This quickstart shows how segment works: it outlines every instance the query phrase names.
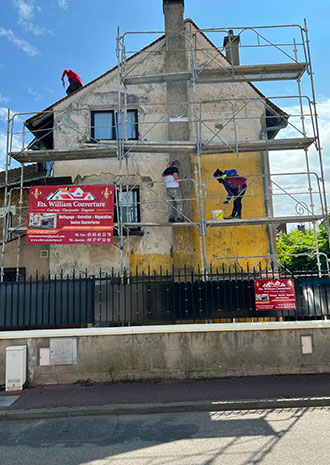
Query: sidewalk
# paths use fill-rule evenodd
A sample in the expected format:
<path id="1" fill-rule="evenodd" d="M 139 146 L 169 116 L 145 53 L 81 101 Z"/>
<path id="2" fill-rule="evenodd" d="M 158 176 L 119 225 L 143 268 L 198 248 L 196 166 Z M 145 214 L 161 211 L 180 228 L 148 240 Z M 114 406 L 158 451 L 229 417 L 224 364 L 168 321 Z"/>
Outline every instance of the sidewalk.
<path id="1" fill-rule="evenodd" d="M 190 380 L 137 383 L 99 383 L 41 386 L 26 389 L 20 392 L 8 393 L 0 390 L 0 398 L 7 396 L 20 396 L 10 407 L 0 407 L 0 419 L 38 418 L 68 416 L 87 415 L 141 413 L 204 410 L 235 410 L 260 408 L 330 406 L 330 374 L 315 374 L 313 375 L 292 375 L 247 377 L 206 380 Z"/>

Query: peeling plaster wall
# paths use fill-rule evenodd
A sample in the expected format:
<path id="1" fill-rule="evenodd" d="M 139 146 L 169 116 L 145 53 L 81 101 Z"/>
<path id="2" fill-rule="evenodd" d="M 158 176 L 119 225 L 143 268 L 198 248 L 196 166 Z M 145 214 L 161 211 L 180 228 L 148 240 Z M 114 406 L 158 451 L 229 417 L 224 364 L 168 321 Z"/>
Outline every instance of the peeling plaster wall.
<path id="1" fill-rule="evenodd" d="M 205 144 L 212 137 L 214 142 L 235 142 L 235 132 L 239 141 L 259 140 L 265 108 L 255 90 L 247 83 L 225 83 L 219 84 L 197 85 L 195 98 L 192 87 L 188 85 L 188 101 L 213 100 L 201 107 L 202 118 L 208 121 L 202 128 L 202 140 Z M 124 265 L 133 269 L 137 266 L 142 269 L 164 267 L 196 266 L 200 261 L 200 244 L 197 229 L 181 227 L 144 227 L 144 236 L 133 236 L 125 238 Z M 119 84 L 117 69 L 71 97 L 69 105 L 64 101 L 56 107 L 54 122 L 55 149 L 65 149 L 90 142 L 91 110 L 104 109 L 118 109 L 118 99 L 123 106 L 124 98 Z M 174 154 L 158 153 L 138 154 L 132 152 L 123 166 L 123 175 L 126 183 L 140 187 L 141 221 L 167 223 L 166 189 L 161 174 Z M 140 85 L 130 85 L 128 89 L 128 108 L 138 108 L 139 140 L 152 141 L 168 141 L 168 136 L 166 83 Z M 211 228 L 206 239 L 208 260 L 218 256 L 263 255 L 268 253 L 268 237 L 266 228 L 262 226 Z M 119 239 L 115 237 L 113 246 L 50 246 L 50 266 L 52 272 L 74 267 L 83 270 L 87 267 L 92 273 L 102 268 L 107 272 L 113 267 L 118 271 L 120 263 Z M 64 161 L 55 163 L 55 176 L 70 174 L 77 184 L 94 184 L 115 183 L 119 176 L 119 163 L 117 159 Z M 202 172 L 203 180 L 212 175 L 216 168 L 225 169 L 236 168 L 240 174 L 261 174 L 263 170 L 261 153 L 220 155 L 206 155 L 202 157 Z M 160 41 L 151 48 L 152 53 L 143 53 L 127 62 L 127 67 L 137 74 L 161 72 L 165 70 L 164 41 Z M 262 182 L 258 181 L 251 187 L 243 201 L 243 217 L 264 217 L 264 207 Z M 210 50 L 210 45 L 203 36 L 198 35 L 197 63 L 201 66 L 228 66 L 228 62 L 215 50 Z M 208 184 L 208 197 L 218 197 L 207 201 L 207 218 L 210 219 L 212 210 L 222 208 L 224 192 L 222 187 L 213 178 Z M 190 136 L 193 141 L 196 137 L 196 108 L 189 106 Z M 190 156 L 191 173 L 195 173 L 196 157 Z M 193 219 L 197 219 L 196 204 L 193 200 Z M 214 125 L 220 123 L 225 127 L 219 131 Z M 256 100 L 247 104 L 247 96 Z M 231 120 L 236 112 L 236 125 Z M 226 100 L 235 98 L 233 105 Z M 187 175 L 181 171 L 181 176 Z M 205 55 L 205 48 L 209 49 Z"/>

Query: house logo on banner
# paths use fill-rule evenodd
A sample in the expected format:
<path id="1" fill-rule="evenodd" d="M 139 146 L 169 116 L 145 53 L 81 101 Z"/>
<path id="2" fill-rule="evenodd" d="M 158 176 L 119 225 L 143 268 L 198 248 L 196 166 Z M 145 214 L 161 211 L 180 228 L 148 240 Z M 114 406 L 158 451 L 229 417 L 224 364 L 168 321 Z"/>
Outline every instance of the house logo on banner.
<path id="1" fill-rule="evenodd" d="M 286 283 L 282 281 L 276 280 L 278 281 L 269 281 L 264 284 L 264 288 L 273 287 L 273 288 L 280 287 L 286 287 Z"/>
<path id="2" fill-rule="evenodd" d="M 90 192 L 85 192 L 82 188 L 78 187 L 72 188 L 64 187 L 60 187 L 55 193 L 51 193 L 47 198 L 46 196 L 46 200 L 76 200 L 80 199 L 87 200 L 95 200 L 95 196 Z"/>
<path id="3" fill-rule="evenodd" d="M 28 229 L 27 241 L 30 245 L 36 243 L 43 244 L 113 244 L 113 225 L 114 185 L 105 185 L 85 186 L 36 186 L 30 188 Z"/>

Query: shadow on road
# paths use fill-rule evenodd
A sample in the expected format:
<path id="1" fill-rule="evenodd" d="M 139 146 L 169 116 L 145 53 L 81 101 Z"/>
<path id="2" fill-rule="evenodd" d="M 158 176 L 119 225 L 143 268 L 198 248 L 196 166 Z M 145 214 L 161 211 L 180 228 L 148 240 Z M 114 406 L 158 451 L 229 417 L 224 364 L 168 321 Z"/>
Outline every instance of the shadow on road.
<path id="1" fill-rule="evenodd" d="M 162 464 L 176 464 L 185 459 L 190 459 L 192 463 L 210 465 L 217 462 L 223 454 L 228 454 L 239 442 L 240 448 L 244 442 L 249 445 L 253 441 L 262 439 L 258 446 L 254 445 L 250 454 L 248 446 L 245 460 L 242 464 L 259 464 L 285 434 L 292 429 L 305 413 L 306 409 L 286 410 L 285 421 L 281 420 L 274 430 L 274 418 L 270 424 L 268 417 L 273 414 L 273 410 L 254 412 L 229 412 L 138 415 L 80 417 L 40 420 L 12 421 L 0 422 L 0 454 L 7 465 L 22 463 L 19 459 L 24 453 L 24 465 L 40 463 L 35 459 L 41 451 L 48 457 L 44 465 L 61 464 L 78 465 L 92 463 L 125 463 L 120 455 L 139 451 L 139 460 L 135 463 Z M 166 455 L 161 459 L 149 457 L 145 462 L 141 462 L 143 449 L 193 439 L 219 439 L 218 446 L 214 448 L 214 442 L 205 457 L 195 456 L 194 448 L 182 450 L 182 454 L 178 453 L 178 444 L 174 448 L 177 453 Z M 4 449 L 8 455 L 8 459 L 3 454 Z"/>

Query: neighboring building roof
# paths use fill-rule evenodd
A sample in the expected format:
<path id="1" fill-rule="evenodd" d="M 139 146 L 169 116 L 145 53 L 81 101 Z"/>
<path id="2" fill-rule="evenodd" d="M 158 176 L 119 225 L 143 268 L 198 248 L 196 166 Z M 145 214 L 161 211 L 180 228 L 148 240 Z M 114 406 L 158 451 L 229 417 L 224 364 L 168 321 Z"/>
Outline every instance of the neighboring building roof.
<path id="1" fill-rule="evenodd" d="M 78 89 L 69 95 L 64 97 L 46 108 L 41 112 L 28 119 L 25 124 L 32 131 L 35 120 L 36 120 L 43 116 L 44 112 L 51 112 L 56 106 L 80 92 L 106 76 L 110 74 L 118 68 L 117 64 L 116 66 L 107 71 L 95 79 L 91 81 L 82 87 Z M 268 99 L 255 85 L 250 82 L 247 83 L 256 91 L 256 93 L 264 99 L 267 105 L 271 108 L 278 114 L 286 118 L 289 116 L 288 114 Z M 200 30 L 200 29 L 192 19 L 189 18 L 185 20 L 185 24 L 189 23 L 193 25 L 209 43 L 229 64 L 230 62 L 227 58 L 206 35 L 205 33 Z M 158 38 L 149 44 L 127 59 L 127 61 L 131 60 L 135 58 L 139 55 L 143 53 L 148 49 L 164 39 L 166 35 L 163 35 Z"/>
<path id="2" fill-rule="evenodd" d="M 33 164 L 24 166 L 24 185 L 28 182 L 41 179 L 46 177 L 47 169 L 40 170 L 37 163 Z M 20 183 L 21 175 L 21 168 L 8 169 L 8 180 L 7 185 L 15 185 Z M 0 187 L 3 187 L 5 184 L 5 170 L 0 173 Z"/>
<path id="3" fill-rule="evenodd" d="M 38 163 L 27 165 L 24 166 L 24 172 L 23 181 L 25 186 L 29 184 L 45 184 L 49 185 L 58 184 L 72 184 L 72 178 L 68 176 L 69 177 L 47 177 L 47 169 L 40 169 Z M 8 173 L 7 186 L 15 186 L 20 184 L 21 174 L 21 168 L 16 168 L 12 169 L 8 169 Z M 6 172 L 2 171 L 0 174 L 0 188 L 3 188 L 5 185 L 5 180 Z"/>

